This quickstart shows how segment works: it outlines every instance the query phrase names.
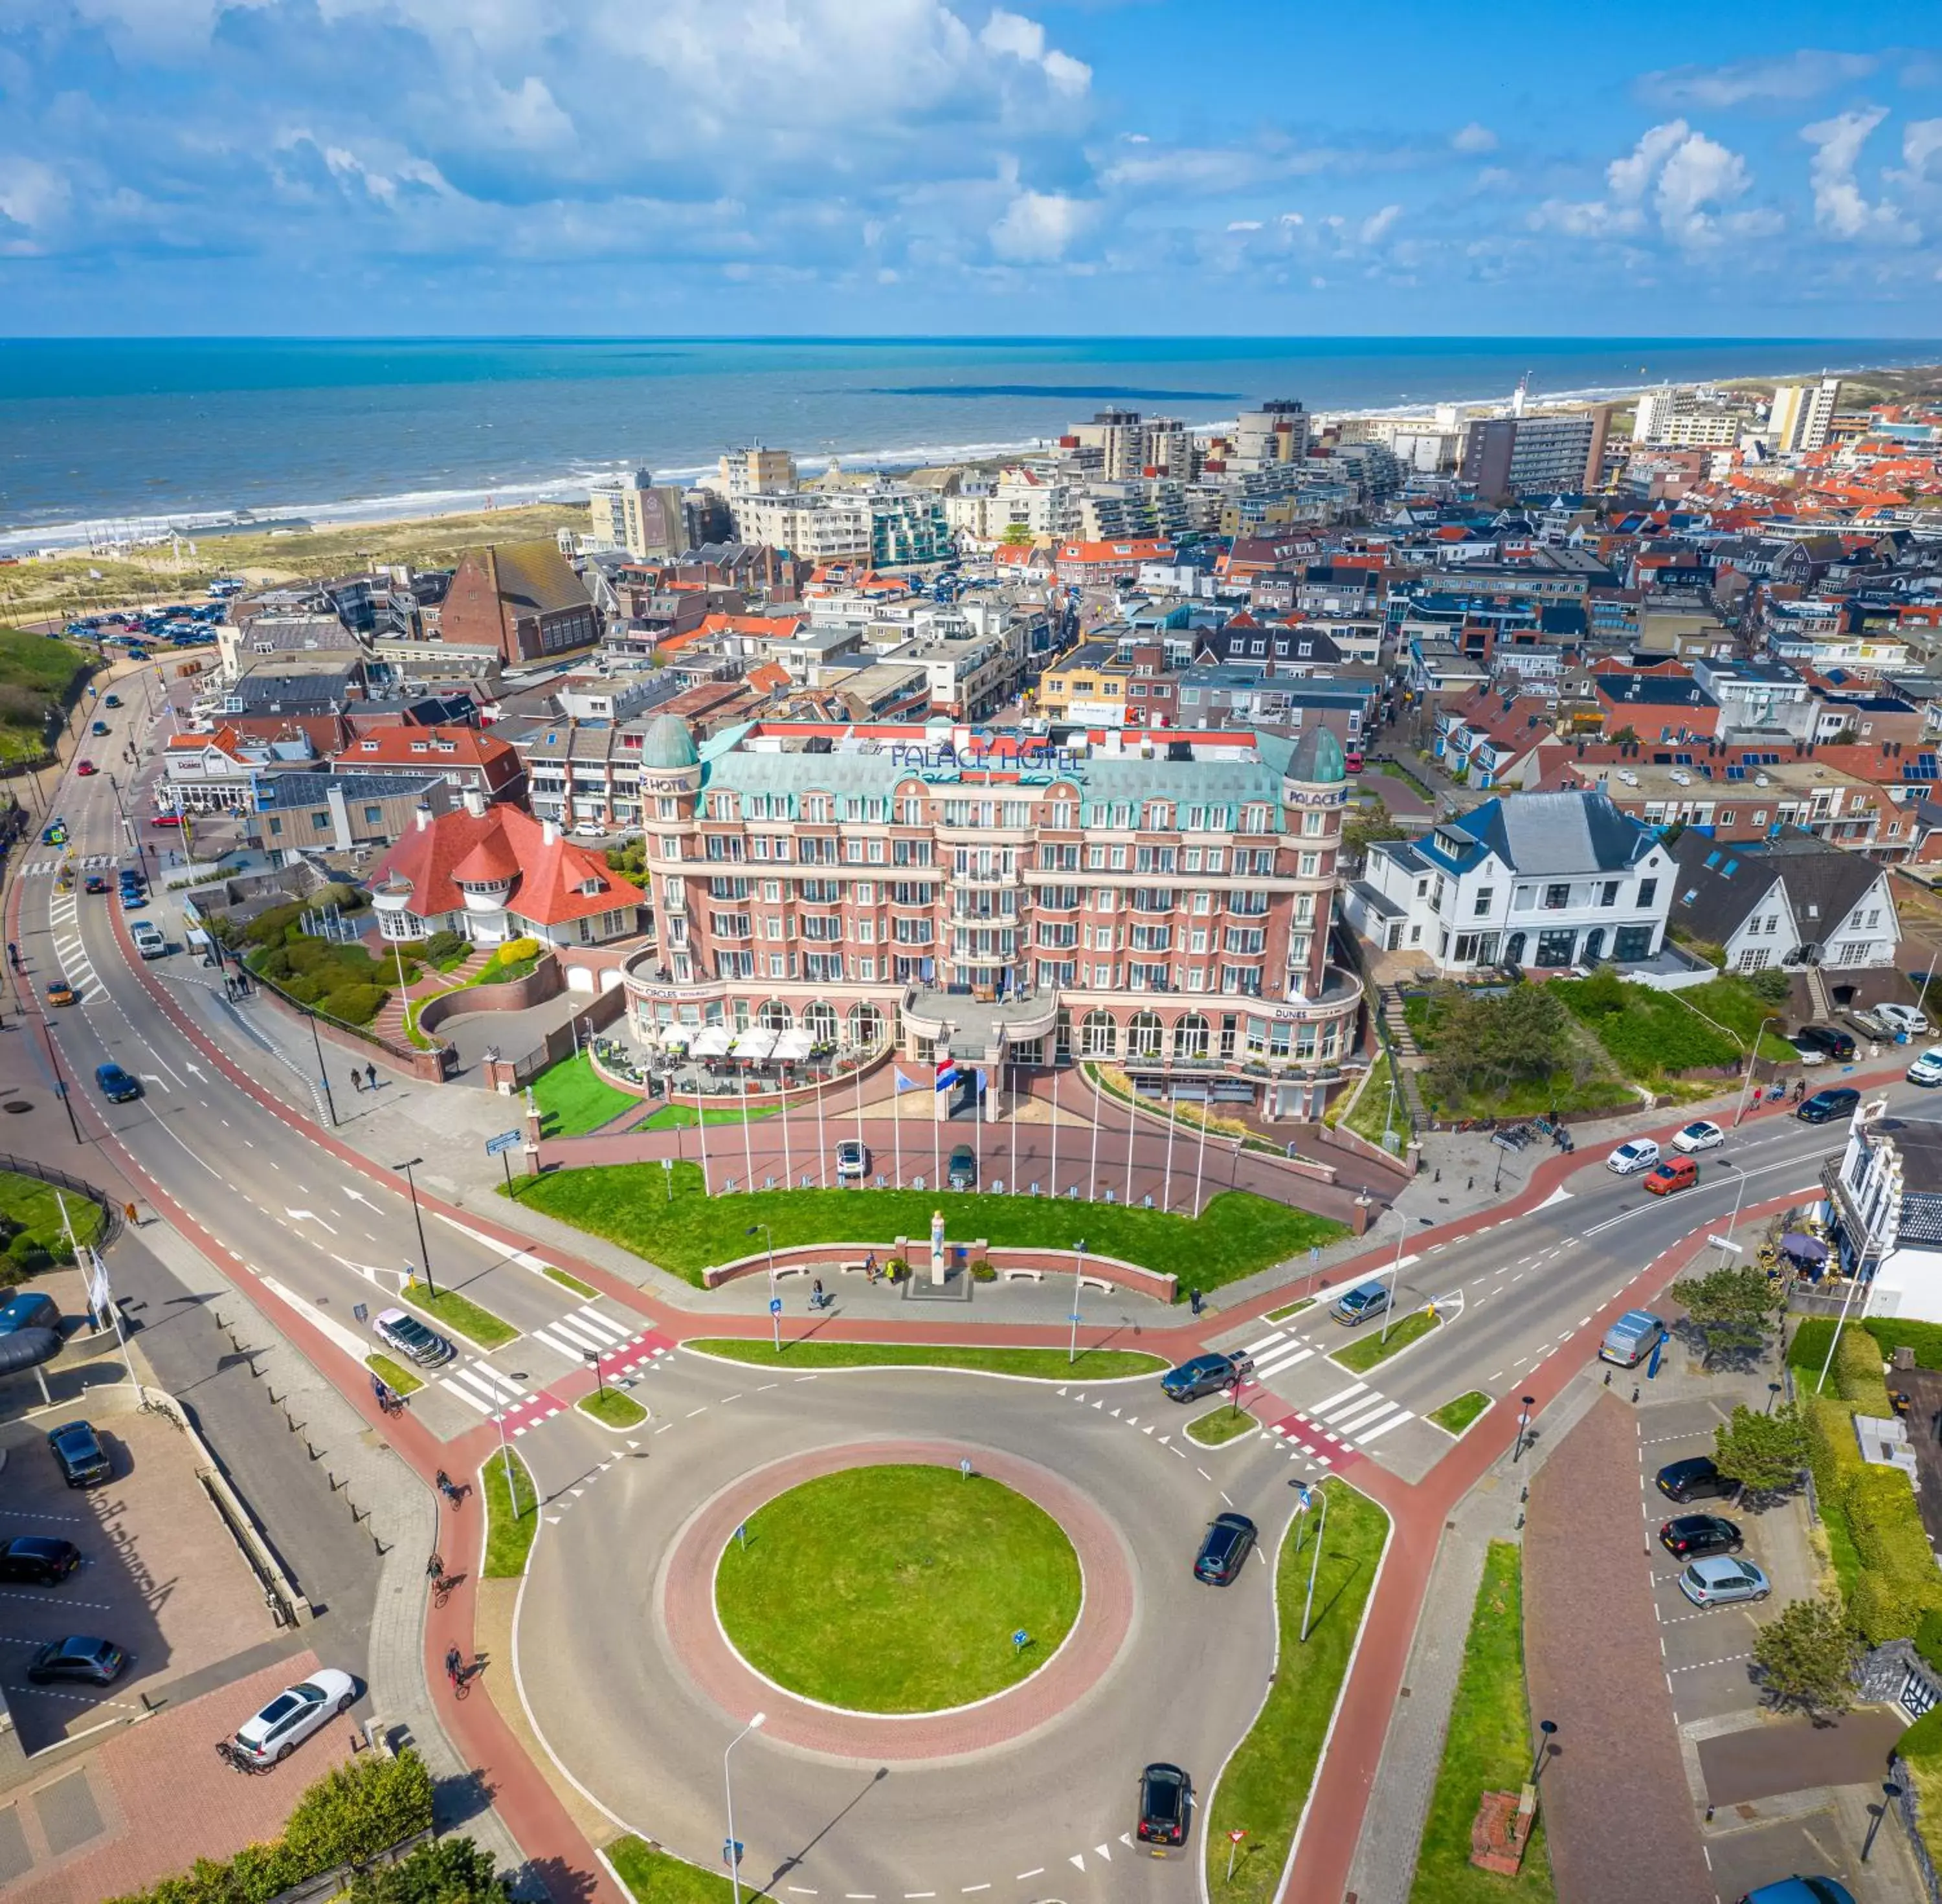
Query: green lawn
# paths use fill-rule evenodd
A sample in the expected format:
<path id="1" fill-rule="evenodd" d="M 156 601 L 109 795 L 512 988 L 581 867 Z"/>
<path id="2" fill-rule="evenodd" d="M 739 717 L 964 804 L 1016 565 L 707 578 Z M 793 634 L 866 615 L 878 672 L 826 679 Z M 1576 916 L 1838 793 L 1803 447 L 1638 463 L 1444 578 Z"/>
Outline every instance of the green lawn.
<path id="1" fill-rule="evenodd" d="M 583 1298 L 591 1299 L 597 1297 L 599 1292 L 581 1280 L 559 1268 L 550 1265 L 544 1266 L 544 1273 L 547 1278 Z"/>
<path id="2" fill-rule="evenodd" d="M 1406 1144 L 1409 1134 L 1409 1114 L 1398 1094 L 1392 1104 L 1392 1061 L 1386 1050 L 1377 1060 L 1352 1107 L 1341 1121 L 1343 1126 L 1371 1144 L 1381 1149 L 1386 1131 Z"/>
<path id="3" fill-rule="evenodd" d="M 636 1835 L 627 1835 L 605 1846 L 604 1853 L 639 1904 L 731 1904 L 733 1890 L 729 1877 L 707 1871 L 651 1847 Z M 745 1893 L 752 1898 L 758 1893 L 752 1883 Z"/>
<path id="4" fill-rule="evenodd" d="M 522 1573 L 539 1525 L 538 1504 L 531 1477 L 521 1459 L 508 1449 L 504 1456 L 495 1450 L 482 1469 L 488 1532 L 484 1574 L 488 1578 L 516 1578 Z M 506 1462 L 510 1464 L 510 1491 Z"/>
<path id="5" fill-rule="evenodd" d="M 1427 1419 L 1453 1435 L 1459 1434 L 1490 1407 L 1492 1398 L 1482 1391 L 1469 1391 L 1431 1413 Z"/>
<path id="6" fill-rule="evenodd" d="M 620 1430 L 635 1426 L 648 1419 L 648 1411 L 630 1395 L 621 1389 L 610 1387 L 600 1389 L 583 1398 L 577 1405 L 580 1410 L 610 1428 Z"/>
<path id="7" fill-rule="evenodd" d="M 1547 1076 L 1513 1079 L 1487 1090 L 1474 1088 L 1464 1097 L 1439 1097 L 1430 1071 L 1419 1073 L 1418 1082 L 1426 1110 L 1441 1118 L 1530 1117 L 1554 1111 L 1562 1115 L 1579 1115 L 1640 1106 L 1637 1093 L 1617 1073 L 1612 1059 L 1586 1027 L 1574 1027 L 1571 1062 Z M 1413 1035 L 1426 1053 L 1435 1051 L 1441 1011 L 1431 997 L 1419 995 L 1404 999 L 1404 1016 Z"/>
<path id="8" fill-rule="evenodd" d="M 1251 1413 L 1224 1404 L 1192 1419 L 1185 1430 L 1189 1438 L 1203 1446 L 1218 1446 L 1245 1435 L 1258 1425 Z"/>
<path id="9" fill-rule="evenodd" d="M 35 1247 L 57 1262 L 72 1260 L 60 1208 L 63 1202 L 75 1239 L 84 1248 L 98 1240 L 105 1222 L 104 1211 L 91 1199 L 74 1191 L 62 1189 L 31 1176 L 0 1170 L 0 1218 L 5 1218 L 5 1230 L 15 1237 L 8 1254 L 0 1254 L 0 1286 L 46 1264 Z"/>
<path id="10" fill-rule="evenodd" d="M 740 1125 L 744 1120 L 743 1111 L 706 1105 L 698 1114 L 695 1105 L 683 1100 L 664 1104 L 630 1128 L 638 1131 L 694 1128 L 699 1122 L 710 1128 L 724 1125 Z M 750 1105 L 747 1114 L 749 1122 L 758 1121 L 776 1114 L 780 1106 L 773 1104 Z"/>
<path id="11" fill-rule="evenodd" d="M 1059 1525 L 1037 1504 L 991 1479 L 950 1467 L 890 1464 L 846 1470 L 800 1484 L 760 1508 L 746 1523 L 746 1543 L 731 1538 L 724 1550 L 715 1581 L 717 1609 L 724 1633 L 755 1670 L 805 1697 L 852 1710 L 886 1713 L 915 1713 L 968 1703 L 1014 1685 L 1049 1658 L 1077 1618 L 1082 1584 L 1077 1556 Z M 1021 1629 L 1031 1636 L 1021 1649 L 1012 1638 Z"/>
<path id="12" fill-rule="evenodd" d="M 31 760 L 44 754 L 51 728 L 45 717 L 49 710 L 65 705 L 70 691 L 78 692 L 75 679 L 87 671 L 89 652 L 64 639 L 52 639 L 14 627 L 0 626 L 0 759 Z"/>
<path id="13" fill-rule="evenodd" d="M 1278 1323 L 1288 1320 L 1313 1305 L 1316 1298 L 1310 1296 L 1300 1299 L 1295 1302 L 1271 1311 L 1263 1319 L 1268 1322 Z"/>
<path id="14" fill-rule="evenodd" d="M 583 1135 L 616 1119 L 641 1104 L 639 1097 L 611 1085 L 593 1070 L 590 1058 L 584 1052 L 558 1061 L 539 1074 L 531 1082 L 535 1100 L 540 1110 L 542 1136 L 550 1139 Z"/>
<path id="15" fill-rule="evenodd" d="M 957 1369 L 1054 1380 L 1102 1381 L 1162 1373 L 1170 1365 L 1164 1358 L 1135 1351 L 1081 1348 L 1075 1363 L 1066 1348 L 1003 1348 L 804 1340 L 784 1335 L 780 1364 L 772 1340 L 761 1338 L 691 1339 L 683 1347 L 741 1363 L 807 1369 L 872 1367 L 917 1367 Z"/>
<path id="16" fill-rule="evenodd" d="M 365 1357 L 366 1364 L 399 1397 L 408 1396 L 424 1387 L 422 1379 L 387 1356 L 375 1352 Z"/>
<path id="17" fill-rule="evenodd" d="M 707 1197 L 699 1165 L 678 1162 L 672 1174 L 673 1200 L 669 1202 L 660 1162 L 552 1171 L 522 1188 L 520 1202 L 620 1244 L 665 1269 L 700 1284 L 704 1269 L 755 1254 L 761 1238 L 746 1234 L 750 1224 L 772 1224 L 777 1244 L 854 1241 L 883 1247 L 899 1235 L 927 1238 L 932 1210 L 943 1206 L 953 1238 L 986 1238 L 996 1244 L 1072 1248 L 1083 1240 L 1091 1250 L 1175 1274 L 1181 1286 L 1212 1289 L 1347 1235 L 1341 1223 L 1246 1192 L 1227 1192 L 1213 1197 L 1199 1219 L 1131 1207 L 992 1194 L 878 1190 L 777 1190 Z"/>
<path id="18" fill-rule="evenodd" d="M 1333 1353 L 1331 1358 L 1343 1368 L 1358 1373 L 1365 1373 L 1429 1333 L 1439 1325 L 1427 1308 L 1411 1312 L 1390 1326 L 1386 1341 L 1381 1336 L 1380 1324 L 1371 1321 L 1364 1337 Z"/>
<path id="19" fill-rule="evenodd" d="M 1311 1631 L 1305 1645 L 1299 1638 L 1320 1503 L 1300 1523 L 1304 1538 L 1298 1550 L 1292 1532 L 1282 1548 L 1277 1570 L 1276 1598 L 1281 1630 L 1279 1664 L 1261 1712 L 1220 1777 L 1211 1805 L 1200 1820 L 1207 1891 L 1217 1904 L 1270 1904 L 1276 1893 L 1297 1820 L 1307 1798 L 1387 1534 L 1389 1519 L 1380 1508 L 1338 1480 L 1324 1483 L 1330 1503 L 1316 1587 Z M 1245 1829 L 1230 1883 L 1226 1878 L 1229 1831 Z"/>
<path id="20" fill-rule="evenodd" d="M 441 1287 L 434 1294 L 421 1281 L 408 1282 L 401 1293 L 401 1299 L 486 1350 L 497 1348 L 517 1339 L 519 1332 L 489 1310 L 454 1290 Z"/>
<path id="21" fill-rule="evenodd" d="M 1480 1797 L 1487 1790 L 1518 1791 L 1530 1775 L 1533 1755 L 1521 1633 L 1521 1549 L 1513 1542 L 1492 1541 L 1473 1612 L 1440 1771 L 1419 1855 L 1411 1904 L 1547 1904 L 1554 1896 L 1540 1811 L 1520 1872 L 1514 1880 L 1479 1870 L 1470 1865 L 1471 1830 Z"/>

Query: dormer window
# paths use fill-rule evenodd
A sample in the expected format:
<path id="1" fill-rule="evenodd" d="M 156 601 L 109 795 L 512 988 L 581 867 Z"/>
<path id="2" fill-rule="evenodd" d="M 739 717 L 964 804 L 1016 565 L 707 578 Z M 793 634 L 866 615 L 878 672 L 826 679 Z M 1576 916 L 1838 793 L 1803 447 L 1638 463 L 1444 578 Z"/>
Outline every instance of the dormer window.
<path id="1" fill-rule="evenodd" d="M 597 896 L 603 889 L 602 883 L 597 877 L 590 877 L 582 882 L 579 889 L 583 896 Z"/>

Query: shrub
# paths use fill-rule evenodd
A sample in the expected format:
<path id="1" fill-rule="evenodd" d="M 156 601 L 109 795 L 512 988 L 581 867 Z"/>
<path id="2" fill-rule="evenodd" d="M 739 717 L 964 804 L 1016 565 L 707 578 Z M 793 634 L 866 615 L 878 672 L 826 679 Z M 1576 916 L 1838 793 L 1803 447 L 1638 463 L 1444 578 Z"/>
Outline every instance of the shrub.
<path id="1" fill-rule="evenodd" d="M 8 1260 L 21 1276 L 33 1275 L 51 1266 L 54 1259 L 46 1245 L 39 1238 L 23 1230 L 14 1236 L 6 1247 Z"/>
<path id="2" fill-rule="evenodd" d="M 1854 1544 L 1864 1565 L 1851 1609 L 1858 1630 L 1871 1645 L 1914 1634 L 1927 1612 L 1942 1607 L 1942 1571 L 1938 1571 L 1906 1477 L 1896 1469 L 1867 1465 L 1848 1484 L 1843 1503 Z"/>
<path id="3" fill-rule="evenodd" d="M 255 969 L 260 975 L 280 983 L 286 983 L 293 974 L 293 968 L 286 948 L 279 946 L 267 951 L 253 962 Z"/>
<path id="4" fill-rule="evenodd" d="M 305 908 L 293 901 L 267 909 L 250 923 L 244 933 L 249 943 L 268 947 L 282 943 L 290 928 L 298 923 Z"/>
<path id="5" fill-rule="evenodd" d="M 390 994 L 384 987 L 366 983 L 354 982 L 340 985 L 320 1001 L 320 1008 L 330 1016 L 349 1024 L 360 1026 L 369 1024 L 383 1007 Z"/>
<path id="6" fill-rule="evenodd" d="M 1932 1667 L 1942 1671 L 1942 1609 L 1933 1609 L 1925 1613 L 1916 1629 L 1913 1642 L 1919 1655 Z"/>
<path id="7" fill-rule="evenodd" d="M 1769 966 L 1747 976 L 1745 981 L 1748 987 L 1763 1003 L 1772 1005 L 1784 1005 L 1790 999 L 1791 982 L 1787 974 L 1778 966 Z"/>
<path id="8" fill-rule="evenodd" d="M 1882 1418 L 1891 1414 L 1891 1407 L 1883 1373 L 1883 1357 L 1880 1345 L 1865 1328 L 1852 1327 L 1842 1330 L 1834 1358 L 1832 1378 L 1842 1397 L 1855 1405 L 1856 1412 Z"/>
<path id="9" fill-rule="evenodd" d="M 1851 1319 L 1847 1328 L 1864 1328 L 1880 1346 L 1882 1359 L 1888 1360 L 1897 1348 L 1907 1346 L 1913 1350 L 1916 1366 L 1942 1370 L 1942 1325 L 1898 1318 L 1870 1318 L 1858 1324 Z M 1790 1364 L 1817 1378 L 1835 1325 L 1832 1318 L 1809 1317 L 1799 1324 L 1788 1351 Z"/>
<path id="10" fill-rule="evenodd" d="M 467 949 L 468 942 L 461 934 L 449 930 L 442 930 L 430 935 L 421 947 L 423 956 L 434 963 L 455 957 Z"/>
<path id="11" fill-rule="evenodd" d="M 315 1004 L 324 993 L 328 981 L 324 975 L 296 973 L 284 981 L 283 989 L 293 998 L 304 1004 Z"/>

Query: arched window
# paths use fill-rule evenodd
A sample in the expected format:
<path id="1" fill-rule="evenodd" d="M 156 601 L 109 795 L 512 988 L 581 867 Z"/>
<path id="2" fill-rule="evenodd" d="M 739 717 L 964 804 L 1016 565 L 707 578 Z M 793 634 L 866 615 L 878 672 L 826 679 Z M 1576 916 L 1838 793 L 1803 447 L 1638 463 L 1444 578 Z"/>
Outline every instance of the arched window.
<path id="1" fill-rule="evenodd" d="M 884 1021 L 878 1008 L 870 1003 L 859 1003 L 851 1009 L 848 1019 L 850 1042 L 858 1049 L 871 1049 L 882 1041 L 884 1035 Z"/>
<path id="2" fill-rule="evenodd" d="M 1144 1011 L 1133 1016 L 1127 1027 L 1127 1055 L 1129 1060 L 1156 1061 L 1161 1055 L 1164 1030 L 1157 1014 Z"/>
<path id="3" fill-rule="evenodd" d="M 826 1003 L 818 1002 L 806 1006 L 801 1015 L 802 1027 L 818 1044 L 834 1044 L 838 1036 L 838 1018 L 835 1008 Z"/>
<path id="4" fill-rule="evenodd" d="M 1205 1059 L 1208 1054 L 1209 1042 L 1208 1021 L 1198 1013 L 1190 1013 L 1177 1020 L 1174 1030 L 1174 1058 L 1178 1061 Z"/>
<path id="5" fill-rule="evenodd" d="M 777 1032 L 785 1031 L 792 1028 L 793 1020 L 789 1008 L 780 1001 L 771 999 L 762 1006 L 758 1015 L 757 1024 L 763 1028 Z"/>
<path id="6" fill-rule="evenodd" d="M 1087 1015 L 1082 1025 L 1081 1055 L 1092 1058 L 1110 1058 L 1116 1051 L 1116 1024 L 1110 1014 L 1104 1010 L 1095 1010 Z"/>

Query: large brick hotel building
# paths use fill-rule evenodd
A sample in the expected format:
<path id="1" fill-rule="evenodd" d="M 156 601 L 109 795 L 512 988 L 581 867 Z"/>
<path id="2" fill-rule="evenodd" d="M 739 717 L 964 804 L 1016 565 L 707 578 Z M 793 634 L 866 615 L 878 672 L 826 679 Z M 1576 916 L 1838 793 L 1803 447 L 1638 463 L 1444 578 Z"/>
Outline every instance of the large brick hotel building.
<path id="1" fill-rule="evenodd" d="M 1356 1039 L 1360 983 L 1329 960 L 1337 857 L 1348 788 L 1340 748 L 1325 730 L 1293 738 L 1242 732 L 1120 736 L 1058 748 L 1032 736 L 930 725 L 751 724 L 697 745 L 679 719 L 663 716 L 645 736 L 639 775 L 657 945 L 629 962 L 625 977 L 635 1031 L 651 1042 L 755 1026 L 807 1032 L 816 1041 L 869 1045 L 890 1036 L 909 1058 L 1040 1066 L 1095 1056 L 1124 1065 L 1147 1091 L 1254 1104 L 1270 1117 L 1316 1116 Z"/>

